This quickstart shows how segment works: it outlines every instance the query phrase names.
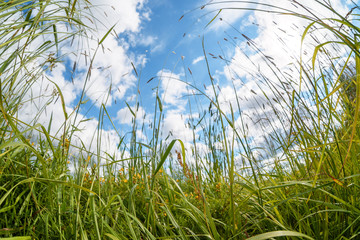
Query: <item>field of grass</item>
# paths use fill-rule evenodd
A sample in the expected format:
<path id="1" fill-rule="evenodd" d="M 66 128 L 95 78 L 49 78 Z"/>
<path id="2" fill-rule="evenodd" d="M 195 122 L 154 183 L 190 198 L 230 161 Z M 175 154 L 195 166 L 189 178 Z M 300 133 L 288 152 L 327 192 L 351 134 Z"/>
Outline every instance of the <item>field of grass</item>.
<path id="1" fill-rule="evenodd" d="M 330 40 L 322 42 L 315 48 L 311 63 L 305 64 L 299 59 L 297 65 L 301 87 L 274 66 L 266 55 L 262 57 L 270 66 L 276 79 L 263 79 L 272 91 L 274 98 L 269 100 L 273 113 L 264 117 L 274 120 L 260 124 L 260 128 L 279 128 L 274 124 L 280 122 L 283 132 L 273 131 L 269 146 L 257 146 L 268 151 L 272 161 L 264 162 L 258 159 L 257 148 L 246 135 L 246 126 L 234 120 L 241 119 L 241 105 L 231 106 L 229 115 L 222 110 L 218 91 L 209 71 L 209 79 L 213 88 L 212 98 L 189 83 L 190 87 L 211 106 L 203 119 L 194 118 L 190 125 L 202 128 L 197 133 L 202 139 L 195 138 L 195 129 L 192 149 L 186 149 L 181 139 L 168 141 L 159 135 L 163 117 L 163 106 L 159 93 L 154 103 L 153 135 L 148 143 L 138 143 L 135 131 L 145 127 L 134 120 L 130 141 L 118 144 L 123 158 L 92 152 L 84 146 L 75 145 L 71 138 L 78 130 L 71 125 L 84 99 L 80 99 L 73 113 L 67 112 L 60 88 L 54 83 L 56 99 L 62 102 L 64 119 L 62 133 L 55 137 L 50 134 L 51 118 L 48 126 L 38 124 L 35 118 L 31 123 L 22 122 L 17 115 L 25 101 L 37 101 L 25 97 L 33 84 L 56 65 L 61 56 L 49 55 L 49 51 L 72 38 L 86 38 L 85 31 L 92 31 L 81 22 L 81 11 L 75 1 L 36 1 L 24 4 L 28 1 L 0 1 L 0 10 L 0 238 L 9 239 L 261 239 L 360 239 L 360 130 L 359 126 L 360 94 L 360 68 L 359 35 L 357 7 L 345 16 L 338 15 L 332 19 L 319 19 L 313 14 L 304 15 L 286 12 L 309 21 L 309 28 L 305 29 L 303 37 L 308 37 L 315 26 L 333 36 Z M 105 105 L 100 107 L 98 135 L 105 122 L 110 122 Z M 326 46 L 344 46 L 348 55 L 326 51 Z M 27 48 L 44 36 L 51 40 L 31 51 Z M 72 31 L 60 34 L 55 26 L 64 22 Z M 198 143 L 205 144 L 209 151 L 205 154 L 196 147 Z M 287 11 L 273 7 L 273 11 Z M 70 165 L 75 167 L 73 173 L 69 169 Z M 336 60 L 341 57 L 346 60 L 340 62 Z M 126 148 L 130 156 L 124 155 Z M 207 50 L 204 43 L 204 57 Z M 189 154 L 194 161 L 188 161 Z M 214 148 L 217 143 L 222 148 Z M 179 146 L 174 155 L 175 146 Z M 99 49 L 104 38 L 99 42 Z"/>

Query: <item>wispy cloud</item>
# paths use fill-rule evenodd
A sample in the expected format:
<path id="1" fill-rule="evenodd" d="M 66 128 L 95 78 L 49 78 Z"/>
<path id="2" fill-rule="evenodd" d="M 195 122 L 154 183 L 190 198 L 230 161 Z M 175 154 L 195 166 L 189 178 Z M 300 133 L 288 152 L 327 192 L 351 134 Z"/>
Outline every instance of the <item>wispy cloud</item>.
<path id="1" fill-rule="evenodd" d="M 200 56 L 196 58 L 192 61 L 192 62 L 193 65 L 197 64 L 199 62 L 204 60 L 206 58 L 204 56 Z"/>

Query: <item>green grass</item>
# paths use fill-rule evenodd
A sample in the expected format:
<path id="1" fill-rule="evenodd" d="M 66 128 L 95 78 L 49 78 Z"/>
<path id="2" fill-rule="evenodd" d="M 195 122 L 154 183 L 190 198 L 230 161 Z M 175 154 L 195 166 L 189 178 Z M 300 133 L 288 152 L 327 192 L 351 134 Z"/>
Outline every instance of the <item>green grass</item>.
<path id="1" fill-rule="evenodd" d="M 360 144 L 359 114 L 360 104 L 360 54 L 357 39 L 360 30 L 350 19 L 357 19 L 356 9 L 347 16 L 338 15 L 331 21 L 311 15 L 302 15 L 273 7 L 273 11 L 279 11 L 307 19 L 310 25 L 303 35 L 304 40 L 309 36 L 310 27 L 314 25 L 335 35 L 335 39 L 315 48 L 311 64 L 306 64 L 299 59 L 298 68 L 302 86 L 292 86 L 292 79 L 286 77 L 263 56 L 272 68 L 275 79 L 266 79 L 266 84 L 273 92 L 275 99 L 268 99 L 274 114 L 258 112 L 273 120 L 286 119 L 282 133 L 274 131 L 267 146 L 260 146 L 274 156 L 271 163 L 262 162 L 251 140 L 247 137 L 244 116 L 240 115 L 242 105 L 230 106 L 230 114 L 225 114 L 221 106 L 219 93 L 211 75 L 211 69 L 206 58 L 213 94 L 212 98 L 195 86 L 189 85 L 198 95 L 190 96 L 191 103 L 198 102 L 200 113 L 199 94 L 211 105 L 203 118 L 193 116 L 194 149 L 187 149 L 181 140 L 166 141 L 159 135 L 164 114 L 160 92 L 156 93 L 152 136 L 147 143 L 140 144 L 136 138 L 136 131 L 145 127 L 134 120 L 130 141 L 118 144 L 122 158 L 101 154 L 100 143 L 97 152 L 73 144 L 72 139 L 77 130 L 71 127 L 77 116 L 79 107 L 73 113 L 67 113 L 61 89 L 53 83 L 63 107 L 64 123 L 60 137 L 50 135 L 50 127 L 37 124 L 35 119 L 29 124 L 22 122 L 17 115 L 25 101 L 35 101 L 24 97 L 34 83 L 61 60 L 61 56 L 48 54 L 69 38 L 86 38 L 84 32 L 92 30 L 81 22 L 81 11 L 76 2 L 41 1 L 21 6 L 22 1 L 0 2 L 0 21 L 8 25 L 0 25 L 0 96 L 0 238 L 10 239 L 275 239 L 358 239 L 360 232 L 360 166 L 359 162 Z M 319 51 L 336 44 L 346 46 L 349 60 L 354 59 L 355 65 L 348 62 L 341 66 L 334 57 L 338 52 Z M 100 109 L 98 135 L 102 127 L 110 119 L 103 104 Z M 49 40 L 30 53 L 26 47 L 42 37 Z M 74 32 L 58 34 L 55 25 L 65 22 Z M 18 15 L 19 9 L 38 10 L 34 18 Z M 196 147 L 197 143 L 205 143 L 209 150 L 205 155 Z M 272 120 L 267 126 L 260 121 L 260 128 L 277 128 Z M 195 137 L 195 125 L 202 130 L 197 132 L 202 141 Z M 76 162 L 74 173 L 69 172 L 69 165 Z M 35 62 L 40 63 L 38 68 L 27 68 Z M 346 31 L 335 24 L 347 26 L 352 31 Z M 175 156 L 169 152 L 179 145 Z M 196 160 L 192 165 L 188 159 L 190 155 Z M 215 148 L 215 143 L 221 143 L 222 149 Z M 70 148 L 76 151 L 76 156 L 71 156 Z M 130 158 L 126 157 L 125 150 L 129 150 Z M 204 57 L 207 50 L 203 40 Z M 304 100 L 305 95 L 314 105 Z M 328 59 L 319 64 L 319 58 Z M 108 164 L 102 164 L 104 155 Z M 17 21 L 5 21 L 17 17 Z M 275 156 L 278 152 L 282 153 L 281 157 Z M 315 72 L 312 68 L 323 69 Z M 78 106 L 84 101 L 82 96 Z M 16 50 L 9 53 L 8 48 Z"/>

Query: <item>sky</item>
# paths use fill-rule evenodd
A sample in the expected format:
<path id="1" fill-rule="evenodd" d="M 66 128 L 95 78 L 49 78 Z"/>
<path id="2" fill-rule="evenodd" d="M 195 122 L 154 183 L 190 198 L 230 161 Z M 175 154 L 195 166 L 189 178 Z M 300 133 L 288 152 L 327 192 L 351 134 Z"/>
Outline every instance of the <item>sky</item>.
<path id="1" fill-rule="evenodd" d="M 131 131 L 133 116 L 130 109 L 136 113 L 138 122 L 137 137 L 138 141 L 148 143 L 151 138 L 157 91 L 163 107 L 163 115 L 162 136 L 165 140 L 171 131 L 170 139 L 181 139 L 189 149 L 195 132 L 189 128 L 188 123 L 192 117 L 199 119 L 209 107 L 210 101 L 198 92 L 205 93 L 211 100 L 215 97 L 204 54 L 205 52 L 222 111 L 227 115 L 231 114 L 230 102 L 233 107 L 240 103 L 242 114 L 236 113 L 235 125 L 239 127 L 245 121 L 247 126 L 247 135 L 255 143 L 264 145 L 264 136 L 274 131 L 270 126 L 260 127 L 256 125 L 255 121 L 245 120 L 240 116 L 255 116 L 259 119 L 271 116 L 272 106 L 277 104 L 272 100 L 273 91 L 259 78 L 259 70 L 269 78 L 276 78 L 261 54 L 257 54 L 256 47 L 283 72 L 296 79 L 298 74 L 292 68 L 300 56 L 301 38 L 304 28 L 308 23 L 303 19 L 260 11 L 244 10 L 251 8 L 264 9 L 266 7 L 240 1 L 146 0 L 93 0 L 92 19 L 83 17 L 85 24 L 96 25 L 97 30 L 90 33 L 93 40 L 77 41 L 72 45 L 65 41 L 60 51 L 67 56 L 51 72 L 47 72 L 47 77 L 58 84 L 64 97 L 67 113 L 73 113 L 84 87 L 86 104 L 82 105 L 76 118 L 74 113 L 70 118 L 82 130 L 75 133 L 71 141 L 75 145 L 85 144 L 89 150 L 96 151 L 96 143 L 100 137 L 103 151 L 116 152 L 121 137 Z M 46 96 L 26 106 L 21 113 L 21 118 L 32 120 L 37 109 L 52 98 L 51 92 L 55 88 L 46 79 L 34 85 L 31 94 Z M 59 106 L 60 101 L 53 101 L 37 119 L 46 126 L 52 113 L 52 134 L 60 136 L 64 118 Z M 118 131 L 106 120 L 100 135 L 94 134 L 99 124 L 99 112 L 103 103 Z M 331 0 L 331 4 L 343 16 L 347 14 L 353 5 L 351 1 Z M 320 16 L 329 16 L 328 12 L 313 1 L 308 0 L 303 2 Z M 287 0 L 275 1 L 279 6 L 305 12 Z M 96 51 L 90 78 L 86 77 L 90 59 L 87 55 L 93 56 Z M 303 51 L 312 52 L 315 44 L 304 42 Z M 103 38 L 111 27 L 114 27 L 97 52 L 99 39 Z M 274 119 L 273 124 L 281 127 L 281 120 Z M 303 56 L 305 61 L 310 61 L 311 54 Z M 70 73 L 75 65 L 76 69 L 72 79 Z M 206 144 L 198 146 L 206 151 Z M 66 25 L 57 27 L 66 31 Z M 324 35 L 319 34 L 320 41 L 324 40 Z M 228 136 L 231 140 L 232 134 L 228 128 Z M 274 3 L 269 0 L 264 0 L 263 3 Z M 76 46 L 85 46 L 79 51 Z M 67 53 L 77 51 L 77 55 Z M 262 93 L 267 93 L 268 99 Z M 199 133 L 197 128 L 195 135 Z"/>

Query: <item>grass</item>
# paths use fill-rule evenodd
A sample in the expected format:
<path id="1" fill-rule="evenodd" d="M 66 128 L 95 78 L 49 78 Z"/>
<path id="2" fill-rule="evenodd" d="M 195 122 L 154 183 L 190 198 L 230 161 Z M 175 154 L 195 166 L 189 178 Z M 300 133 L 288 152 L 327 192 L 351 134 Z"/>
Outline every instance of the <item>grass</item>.
<path id="1" fill-rule="evenodd" d="M 87 38 L 84 32 L 93 30 L 80 21 L 82 14 L 76 2 L 37 1 L 26 4 L 21 1 L 0 2 L 1 21 L 0 64 L 0 107 L 1 111 L 0 126 L 0 237 L 7 239 L 258 239 L 358 239 L 360 232 L 360 215 L 359 116 L 360 92 L 358 88 L 360 80 L 360 58 L 357 37 L 360 32 L 355 22 L 358 16 L 355 9 L 346 16 L 337 15 L 332 19 L 321 19 L 310 13 L 304 15 L 273 7 L 274 12 L 278 11 L 309 20 L 309 26 L 303 33 L 304 40 L 314 32 L 313 25 L 334 37 L 316 46 L 310 64 L 299 59 L 297 67 L 301 82 L 300 87 L 273 65 L 267 56 L 259 54 L 272 70 L 274 79 L 269 79 L 261 73 L 256 76 L 265 82 L 274 97 L 263 95 L 272 111 L 258 110 L 255 114 L 271 120 L 258 122 L 261 129 L 274 129 L 268 139 L 268 146 L 259 146 L 270 154 L 262 159 L 252 139 L 247 137 L 246 116 L 242 115 L 242 107 L 239 101 L 229 107 L 229 113 L 222 107 L 221 96 L 212 77 L 205 41 L 203 47 L 212 88 L 212 96 L 207 95 L 199 88 L 187 83 L 198 94 L 191 97 L 191 103 L 198 103 L 198 112 L 202 110 L 198 95 L 207 99 L 208 111 L 198 118 L 192 115 L 191 127 L 194 134 L 193 149 L 187 149 L 181 140 L 166 141 L 160 134 L 164 113 L 163 104 L 159 92 L 156 93 L 152 138 L 146 143 L 139 143 L 135 131 L 144 128 L 145 123 L 133 122 L 130 140 L 118 143 L 121 157 L 102 154 L 99 142 L 97 152 L 92 152 L 84 146 L 74 144 L 72 138 L 78 130 L 71 127 L 76 121 L 83 96 L 74 112 L 68 114 L 60 88 L 53 82 L 56 94 L 63 107 L 64 123 L 58 136 L 50 134 L 52 119 L 47 127 L 37 123 L 36 117 L 31 123 L 22 122 L 17 115 L 26 101 L 36 101 L 36 97 L 28 99 L 28 92 L 38 79 L 53 69 L 62 56 L 48 53 L 72 38 Z M 337 61 L 337 52 L 326 51 L 327 46 L 345 45 L 348 61 Z M 94 133 L 100 137 L 102 127 L 110 118 L 103 104 L 100 108 L 98 132 Z M 56 24 L 64 24 L 73 31 L 58 33 Z M 208 150 L 205 154 L 199 149 L 198 144 L 205 144 Z M 71 163 L 76 165 L 73 173 L 68 170 Z M 337 14 L 327 3 L 318 2 Z M 263 109 L 263 102 L 257 102 L 259 109 Z M 299 8 L 307 8 L 294 0 Z M 50 40 L 39 44 L 39 39 Z M 35 47 L 35 51 L 29 51 L 29 46 Z M 76 155 L 72 155 L 70 149 L 75 149 Z M 136 111 L 132 109 L 132 115 L 136 118 Z M 109 31 L 99 43 L 99 48 Z M 175 155 L 170 152 L 178 147 Z M 41 107 L 37 117 L 43 112 Z"/>

